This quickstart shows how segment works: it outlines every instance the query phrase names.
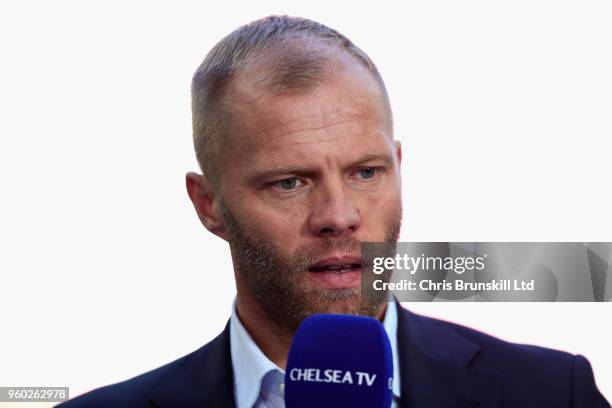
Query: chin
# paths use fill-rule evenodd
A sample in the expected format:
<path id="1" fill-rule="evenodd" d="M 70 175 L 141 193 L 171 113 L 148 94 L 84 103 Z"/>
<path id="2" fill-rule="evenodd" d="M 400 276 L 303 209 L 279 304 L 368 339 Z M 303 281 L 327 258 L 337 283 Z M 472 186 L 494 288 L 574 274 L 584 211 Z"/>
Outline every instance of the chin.
<path id="1" fill-rule="evenodd" d="M 320 291 L 319 296 L 311 297 L 317 300 L 311 304 L 311 309 L 316 313 L 347 314 L 363 314 L 363 306 L 361 303 L 360 295 L 354 290 L 347 289 L 349 290 L 331 290 Z"/>

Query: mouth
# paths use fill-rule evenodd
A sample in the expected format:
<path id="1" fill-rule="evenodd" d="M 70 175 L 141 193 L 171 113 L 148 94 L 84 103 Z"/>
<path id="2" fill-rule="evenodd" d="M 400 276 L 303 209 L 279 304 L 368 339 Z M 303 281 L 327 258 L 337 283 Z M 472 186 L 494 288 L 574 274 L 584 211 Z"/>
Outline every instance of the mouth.
<path id="1" fill-rule="evenodd" d="M 308 274 L 311 280 L 319 286 L 326 288 L 348 288 L 359 287 L 361 282 L 361 272 L 363 263 L 360 257 L 352 256 L 341 256 L 329 257 L 312 264 L 308 268 Z"/>

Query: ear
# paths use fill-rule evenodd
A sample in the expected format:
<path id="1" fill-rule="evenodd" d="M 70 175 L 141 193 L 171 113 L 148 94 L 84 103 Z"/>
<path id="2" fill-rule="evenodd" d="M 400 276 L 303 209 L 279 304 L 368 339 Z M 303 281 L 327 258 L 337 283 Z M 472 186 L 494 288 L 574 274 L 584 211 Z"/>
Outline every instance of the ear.
<path id="1" fill-rule="evenodd" d="M 395 146 L 395 153 L 398 164 L 398 168 L 401 168 L 402 154 L 401 142 L 399 140 L 395 140 L 394 142 Z"/>
<path id="2" fill-rule="evenodd" d="M 401 169 L 402 153 L 402 148 L 401 143 L 398 139 L 393 141 L 394 145 L 394 152 L 397 165 L 397 168 L 396 168 L 399 185 L 400 190 L 401 192 L 401 185 L 402 173 Z"/>
<path id="3" fill-rule="evenodd" d="M 225 240 L 225 235 L 223 218 L 218 209 L 218 199 L 210 182 L 207 177 L 193 172 L 186 173 L 186 186 L 188 194 L 193 204 L 199 218 L 202 223 L 209 231 Z"/>

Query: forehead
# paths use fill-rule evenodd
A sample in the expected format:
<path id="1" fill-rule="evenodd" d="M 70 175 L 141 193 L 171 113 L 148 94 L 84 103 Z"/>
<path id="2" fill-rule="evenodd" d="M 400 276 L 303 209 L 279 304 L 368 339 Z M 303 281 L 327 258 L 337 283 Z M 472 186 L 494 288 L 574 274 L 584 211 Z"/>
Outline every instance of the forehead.
<path id="1" fill-rule="evenodd" d="M 314 154 L 318 150 L 334 150 L 351 148 L 351 151 L 367 151 L 389 143 L 392 139 L 392 131 L 382 91 L 371 73 L 359 65 L 353 64 L 352 66 L 332 75 L 323 84 L 305 92 L 289 92 L 274 94 L 260 87 L 247 75 L 237 79 L 227 95 L 230 104 L 233 132 L 224 149 L 226 159 L 233 162 L 245 154 L 249 154 L 249 163 L 254 164 L 264 156 L 277 155 L 285 160 L 288 156 L 294 159 L 302 155 Z"/>

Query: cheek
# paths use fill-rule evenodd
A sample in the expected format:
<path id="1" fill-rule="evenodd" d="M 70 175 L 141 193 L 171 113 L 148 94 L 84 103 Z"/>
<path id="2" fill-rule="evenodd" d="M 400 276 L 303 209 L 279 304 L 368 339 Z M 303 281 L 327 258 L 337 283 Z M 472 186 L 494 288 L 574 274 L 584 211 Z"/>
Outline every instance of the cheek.
<path id="1" fill-rule="evenodd" d="M 288 205 L 271 207 L 264 204 L 252 205 L 245 209 L 247 215 L 249 230 L 254 232 L 253 236 L 256 240 L 258 234 L 266 237 L 276 242 L 282 242 L 284 247 L 291 248 L 294 239 L 300 235 L 306 210 L 303 205 Z"/>
<path id="2" fill-rule="evenodd" d="M 359 207 L 362 225 L 363 226 L 377 231 L 386 227 L 391 218 L 395 218 L 400 216 L 401 208 L 401 197 L 398 191 L 394 191 L 384 194 L 369 195 L 365 201 L 364 199 Z"/>

